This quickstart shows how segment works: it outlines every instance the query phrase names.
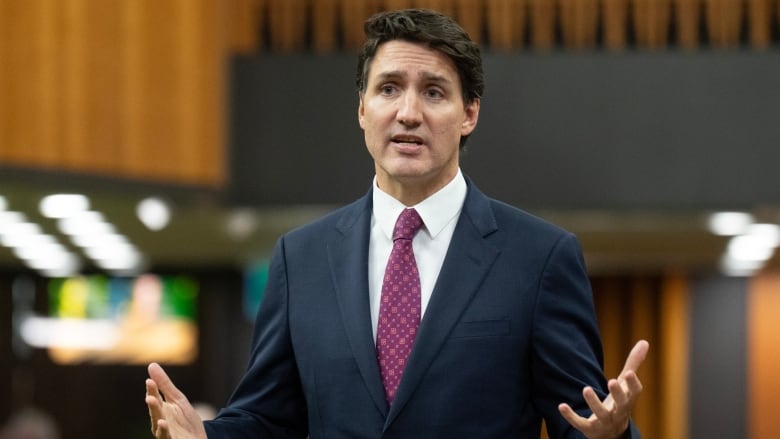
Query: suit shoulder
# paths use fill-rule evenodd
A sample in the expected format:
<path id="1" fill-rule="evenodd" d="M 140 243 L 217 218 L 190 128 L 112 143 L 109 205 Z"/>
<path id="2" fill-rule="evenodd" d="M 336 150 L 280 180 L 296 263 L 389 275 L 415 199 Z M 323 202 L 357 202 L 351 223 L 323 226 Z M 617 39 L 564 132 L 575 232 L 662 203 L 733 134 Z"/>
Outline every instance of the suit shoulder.
<path id="1" fill-rule="evenodd" d="M 556 224 L 548 220 L 505 202 L 493 199 L 490 199 L 490 203 L 500 228 L 517 229 L 532 233 L 538 235 L 545 235 L 553 239 L 559 239 L 564 236 L 574 235 L 571 232 Z"/>
<path id="2" fill-rule="evenodd" d="M 334 230 L 348 228 L 353 226 L 367 210 L 370 214 L 370 204 L 368 206 L 366 196 L 346 205 L 335 209 L 312 221 L 297 227 L 284 234 L 284 237 L 288 239 L 301 239 L 315 237 L 322 237 L 324 233 Z"/>

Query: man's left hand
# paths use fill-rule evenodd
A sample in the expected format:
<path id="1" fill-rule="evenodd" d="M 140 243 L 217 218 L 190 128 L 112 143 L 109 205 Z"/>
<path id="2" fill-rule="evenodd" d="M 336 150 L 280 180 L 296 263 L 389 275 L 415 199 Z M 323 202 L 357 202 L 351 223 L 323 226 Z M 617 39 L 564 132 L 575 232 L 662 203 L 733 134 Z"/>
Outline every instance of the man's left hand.
<path id="1" fill-rule="evenodd" d="M 608 381 L 609 394 L 602 402 L 592 387 L 583 388 L 583 397 L 592 411 L 591 417 L 585 418 L 580 416 L 566 403 L 559 404 L 559 410 L 562 416 L 575 428 L 581 432 L 589 439 L 612 439 L 620 437 L 628 428 L 631 412 L 642 390 L 642 385 L 636 373 L 640 365 L 645 359 L 649 349 L 649 343 L 641 339 L 634 347 L 627 358 L 624 368 L 618 377 Z"/>

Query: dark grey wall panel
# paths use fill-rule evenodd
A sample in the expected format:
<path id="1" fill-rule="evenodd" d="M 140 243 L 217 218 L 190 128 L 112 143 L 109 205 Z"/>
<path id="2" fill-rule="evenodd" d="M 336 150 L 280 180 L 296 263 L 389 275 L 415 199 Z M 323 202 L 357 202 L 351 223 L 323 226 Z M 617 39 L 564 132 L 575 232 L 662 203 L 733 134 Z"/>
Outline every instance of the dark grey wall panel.
<path id="1" fill-rule="evenodd" d="M 780 51 L 762 52 L 643 53 L 639 52 L 569 54 L 565 53 L 509 55 L 485 54 L 487 85 L 479 125 L 471 140 L 462 167 L 491 195 L 527 206 L 557 208 L 583 207 L 628 208 L 741 208 L 780 201 L 780 57 Z M 310 55 L 264 55 L 233 61 L 231 200 L 243 204 L 342 203 L 365 191 L 373 171 L 356 118 L 357 97 L 354 88 L 354 56 L 346 55 L 321 57 Z"/>
<path id="2" fill-rule="evenodd" d="M 748 285 L 746 278 L 711 277 L 693 282 L 692 296 L 690 384 L 690 435 L 691 439 L 708 438 L 747 438 L 746 343 L 746 301 Z"/>

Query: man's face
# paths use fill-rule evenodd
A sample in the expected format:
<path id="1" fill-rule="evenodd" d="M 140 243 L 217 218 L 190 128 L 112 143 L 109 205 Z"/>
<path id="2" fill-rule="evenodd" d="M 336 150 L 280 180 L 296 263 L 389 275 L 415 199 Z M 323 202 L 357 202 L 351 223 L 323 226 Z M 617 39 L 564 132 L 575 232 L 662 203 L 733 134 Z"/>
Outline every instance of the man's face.
<path id="1" fill-rule="evenodd" d="M 404 41 L 397 40 L 384 43 L 378 49 L 368 71 L 365 92 L 360 96 L 359 123 L 364 132 L 367 148 L 375 163 L 378 186 L 401 201 L 419 202 L 448 183 L 457 174 L 460 137 L 470 134 L 476 126 L 479 110 L 479 99 L 464 105 L 459 76 L 451 60 L 445 55 L 426 46 Z"/>

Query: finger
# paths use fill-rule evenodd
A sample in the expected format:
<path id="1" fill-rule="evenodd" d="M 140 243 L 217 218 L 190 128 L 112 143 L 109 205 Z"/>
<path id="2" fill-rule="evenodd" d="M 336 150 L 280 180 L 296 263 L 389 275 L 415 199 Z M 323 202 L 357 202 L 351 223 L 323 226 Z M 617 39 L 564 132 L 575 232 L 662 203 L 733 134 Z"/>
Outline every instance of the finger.
<path id="1" fill-rule="evenodd" d="M 169 425 L 168 425 L 167 421 L 163 420 L 161 420 L 158 425 L 158 429 L 155 433 L 155 438 L 158 439 L 170 439 Z"/>
<path id="2" fill-rule="evenodd" d="M 156 383 L 157 387 L 162 393 L 167 400 L 186 400 L 186 398 L 182 392 L 175 386 L 167 374 L 159 364 L 155 363 L 151 363 L 148 367 L 148 373 L 152 380 Z"/>
<path id="3" fill-rule="evenodd" d="M 646 357 L 649 350 L 649 343 L 645 340 L 641 340 L 635 344 L 626 360 L 623 370 L 620 375 L 622 377 L 626 373 L 630 371 L 636 372 L 639 368 Z"/>
<path id="4" fill-rule="evenodd" d="M 611 413 L 610 409 L 605 406 L 599 398 L 595 391 L 591 387 L 587 387 L 583 389 L 583 396 L 587 404 L 595 416 L 600 419 L 603 420 L 609 419 L 611 417 Z"/>
<path id="5" fill-rule="evenodd" d="M 626 390 L 618 380 L 611 379 L 608 384 L 610 395 L 614 401 L 614 407 L 613 412 L 621 416 L 626 413 L 630 412 L 631 401 L 629 395 Z M 631 375 L 636 376 L 633 372 Z"/>
<path id="6" fill-rule="evenodd" d="M 624 380 L 625 386 L 628 390 L 628 394 L 629 394 L 632 401 L 636 399 L 643 390 L 643 386 L 638 376 L 634 373 L 629 372 L 626 375 Z"/>
<path id="7" fill-rule="evenodd" d="M 562 403 L 558 405 L 559 412 L 566 421 L 578 430 L 582 431 L 588 427 L 588 421 L 575 412 L 567 403 Z"/>
<path id="8" fill-rule="evenodd" d="M 152 425 L 153 432 L 156 430 L 157 422 L 163 417 L 162 408 L 163 401 L 155 383 L 152 379 L 146 379 L 146 394 L 145 401 L 148 407 Z"/>

